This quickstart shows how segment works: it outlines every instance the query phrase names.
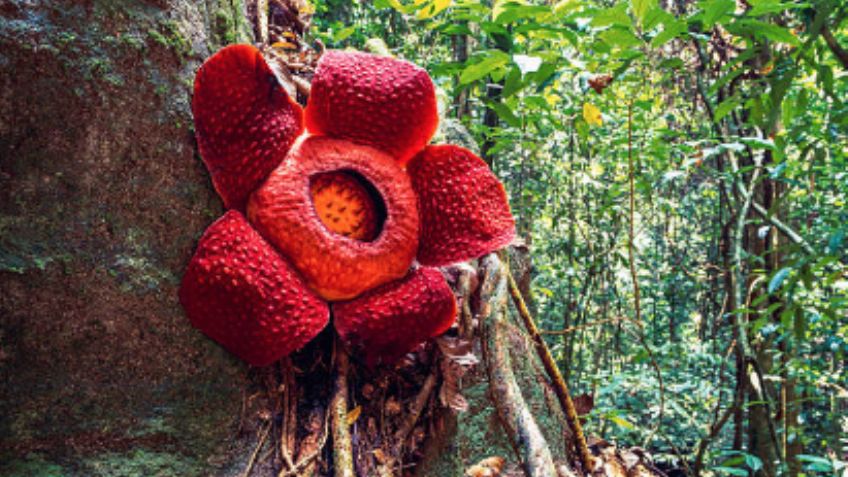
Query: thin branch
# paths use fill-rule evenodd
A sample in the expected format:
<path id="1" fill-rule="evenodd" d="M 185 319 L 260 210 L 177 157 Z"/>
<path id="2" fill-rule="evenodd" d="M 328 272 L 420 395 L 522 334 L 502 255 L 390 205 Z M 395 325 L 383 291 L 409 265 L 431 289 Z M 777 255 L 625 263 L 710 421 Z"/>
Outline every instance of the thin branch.
<path id="1" fill-rule="evenodd" d="M 329 434 L 329 414 L 325 412 L 322 437 L 321 437 L 320 442 L 314 451 L 302 458 L 289 469 L 287 470 L 281 470 L 277 477 L 291 477 L 297 475 L 300 471 L 305 469 L 310 464 L 319 456 L 326 444 Z M 311 475 L 315 472 L 306 472 L 305 475 Z"/>
<path id="2" fill-rule="evenodd" d="M 664 397 L 664 388 L 661 370 L 653 355 L 652 351 L 644 337 L 642 328 L 643 324 L 641 313 L 641 295 L 636 267 L 635 250 L 635 177 L 635 170 L 633 157 L 632 136 L 632 124 L 633 104 L 631 101 L 628 105 L 628 142 L 627 146 L 628 156 L 629 207 L 628 226 L 628 251 L 629 269 L 634 292 L 634 302 L 635 322 L 637 326 L 637 336 L 648 353 L 657 376 L 660 393 L 660 404 L 655 425 L 647 437 L 645 443 L 648 444 L 661 426 L 664 413 L 665 402 Z"/>
<path id="3" fill-rule="evenodd" d="M 629 181 L 629 201 L 628 248 L 629 266 L 634 292 L 634 302 L 635 318 L 638 323 L 642 323 L 641 315 L 640 296 L 640 290 L 635 262 L 634 242 L 635 238 L 634 230 L 635 214 L 635 198 L 634 167 L 632 149 L 632 102 L 628 104 L 628 159 Z"/>
<path id="4" fill-rule="evenodd" d="M 254 465 L 259 452 L 261 449 L 269 433 L 273 423 L 269 423 L 262 432 L 259 441 L 256 446 L 250 457 L 244 472 L 243 471 L 242 477 L 248 477 L 252 471 Z"/>
<path id="5" fill-rule="evenodd" d="M 410 410 L 406 415 L 404 421 L 395 434 L 395 446 L 398 452 L 403 445 L 413 428 L 437 384 L 437 374 L 435 370 L 429 374 L 413 402 Z"/>
<path id="6" fill-rule="evenodd" d="M 335 336 L 336 368 L 335 389 L 330 408 L 333 440 L 334 477 L 354 477 L 352 445 L 349 425 L 347 420 L 348 386 L 347 378 L 349 371 L 349 357 L 341 342 Z"/>
<path id="7" fill-rule="evenodd" d="M 822 30 L 822 34 L 830 50 L 839 61 L 844 69 L 848 69 L 848 50 L 846 50 L 841 46 L 833 35 L 829 27 L 824 26 Z"/>
<path id="8" fill-rule="evenodd" d="M 790 227 L 772 215 L 760 204 L 751 197 L 750 201 L 750 206 L 755 212 L 772 225 L 794 243 L 800 245 L 809 255 L 815 255 L 815 250 L 804 238 Z M 714 109 L 711 104 L 700 71 L 696 75 L 696 88 L 707 111 L 707 115 L 711 122 L 714 131 L 721 141 L 727 142 L 727 138 L 724 133 L 714 120 Z M 738 176 L 738 161 L 733 152 L 725 149 L 724 154 L 732 165 L 733 173 L 732 183 L 739 194 L 743 197 L 751 196 Z M 698 39 L 693 39 L 702 67 L 705 68 L 708 61 Z"/>

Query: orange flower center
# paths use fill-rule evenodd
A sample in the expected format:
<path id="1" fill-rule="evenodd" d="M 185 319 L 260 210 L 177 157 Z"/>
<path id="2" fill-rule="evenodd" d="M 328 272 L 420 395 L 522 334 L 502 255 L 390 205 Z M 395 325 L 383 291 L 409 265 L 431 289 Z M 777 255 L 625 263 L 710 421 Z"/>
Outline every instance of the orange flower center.
<path id="1" fill-rule="evenodd" d="M 310 191 L 314 208 L 325 227 L 335 233 L 354 239 L 367 242 L 373 240 L 378 236 L 385 217 L 385 207 L 376 189 L 360 175 L 352 171 L 332 171 L 318 174 L 312 177 L 310 183 Z"/>

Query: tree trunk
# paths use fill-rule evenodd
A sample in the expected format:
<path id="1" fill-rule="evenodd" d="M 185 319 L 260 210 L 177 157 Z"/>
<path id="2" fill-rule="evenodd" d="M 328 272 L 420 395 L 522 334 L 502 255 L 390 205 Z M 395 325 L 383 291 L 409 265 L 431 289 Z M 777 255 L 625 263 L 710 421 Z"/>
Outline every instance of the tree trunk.
<path id="1" fill-rule="evenodd" d="M 245 367 L 191 327 L 176 301 L 176 289 L 199 234 L 223 211 L 195 151 L 189 106 L 193 75 L 202 60 L 224 43 L 247 39 L 241 2 L 228 0 L 163 0 L 139 2 L 11 0 L 0 6 L 0 355 L 0 460 L 13 475 L 230 475 L 242 468 L 250 442 L 239 438 Z"/>

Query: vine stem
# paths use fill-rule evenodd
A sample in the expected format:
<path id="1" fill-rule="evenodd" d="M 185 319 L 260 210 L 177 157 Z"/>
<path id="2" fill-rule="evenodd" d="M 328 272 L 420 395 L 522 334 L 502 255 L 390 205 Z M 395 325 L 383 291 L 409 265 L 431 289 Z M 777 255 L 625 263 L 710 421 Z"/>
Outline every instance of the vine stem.
<path id="1" fill-rule="evenodd" d="M 655 425 L 645 440 L 646 447 L 661 426 L 664 413 L 664 387 L 661 370 L 644 335 L 641 311 L 641 296 L 635 258 L 635 172 L 632 142 L 633 130 L 632 126 L 633 105 L 631 101 L 628 105 L 628 168 L 629 196 L 628 247 L 629 268 L 634 291 L 634 306 L 636 330 L 636 336 L 648 354 L 658 379 L 660 405 Z"/>
<path id="2" fill-rule="evenodd" d="M 548 376 L 551 381 L 556 395 L 565 414 L 567 423 L 575 437 L 576 445 L 583 468 L 586 473 L 591 473 L 594 466 L 594 459 L 588 448 L 587 442 L 578 418 L 577 412 L 566 383 L 547 345 L 543 339 L 529 311 L 511 272 L 508 267 L 508 262 L 505 258 L 504 265 L 507 275 L 509 292 L 515 304 L 517 310 L 528 332 Z"/>
<path id="3" fill-rule="evenodd" d="M 642 323 L 641 315 L 640 290 L 635 263 L 634 241 L 635 239 L 634 225 L 635 219 L 635 203 L 634 164 L 632 150 L 632 109 L 633 107 L 632 102 L 628 104 L 628 156 L 629 178 L 629 222 L 628 247 L 629 265 L 632 282 L 634 289 L 634 298 L 635 318 L 638 323 Z"/>

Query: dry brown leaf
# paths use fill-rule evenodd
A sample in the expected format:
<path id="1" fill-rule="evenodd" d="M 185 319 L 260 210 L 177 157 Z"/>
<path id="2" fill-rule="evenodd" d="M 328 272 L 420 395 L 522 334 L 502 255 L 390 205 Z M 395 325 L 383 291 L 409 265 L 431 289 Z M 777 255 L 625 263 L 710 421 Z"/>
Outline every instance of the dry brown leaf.
<path id="1" fill-rule="evenodd" d="M 501 472 L 505 463 L 505 458 L 498 456 L 492 456 L 484 459 L 467 469 L 465 473 L 466 477 L 497 477 L 501 475 Z"/>
<path id="2" fill-rule="evenodd" d="M 398 414 L 402 411 L 402 407 L 399 401 L 392 395 L 386 402 L 385 407 L 386 415 L 393 416 Z"/>
<path id="3" fill-rule="evenodd" d="M 589 86 L 598 94 L 602 94 L 604 90 L 612 83 L 613 79 L 612 75 L 605 74 L 592 77 L 588 81 Z"/>
<path id="4" fill-rule="evenodd" d="M 348 412 L 346 417 L 346 421 L 348 425 L 352 425 L 360 417 L 362 410 L 362 405 L 356 407 Z"/>
<path id="5" fill-rule="evenodd" d="M 479 363 L 479 359 L 473 354 L 473 344 L 470 340 L 447 336 L 443 336 L 436 341 L 443 355 L 440 363 L 443 379 L 439 392 L 439 397 L 441 404 L 457 412 L 465 412 L 469 405 L 460 392 L 462 378 L 470 368 Z"/>
<path id="6" fill-rule="evenodd" d="M 279 41 L 271 44 L 271 47 L 277 49 L 289 50 L 299 48 L 294 43 L 283 41 Z"/>

